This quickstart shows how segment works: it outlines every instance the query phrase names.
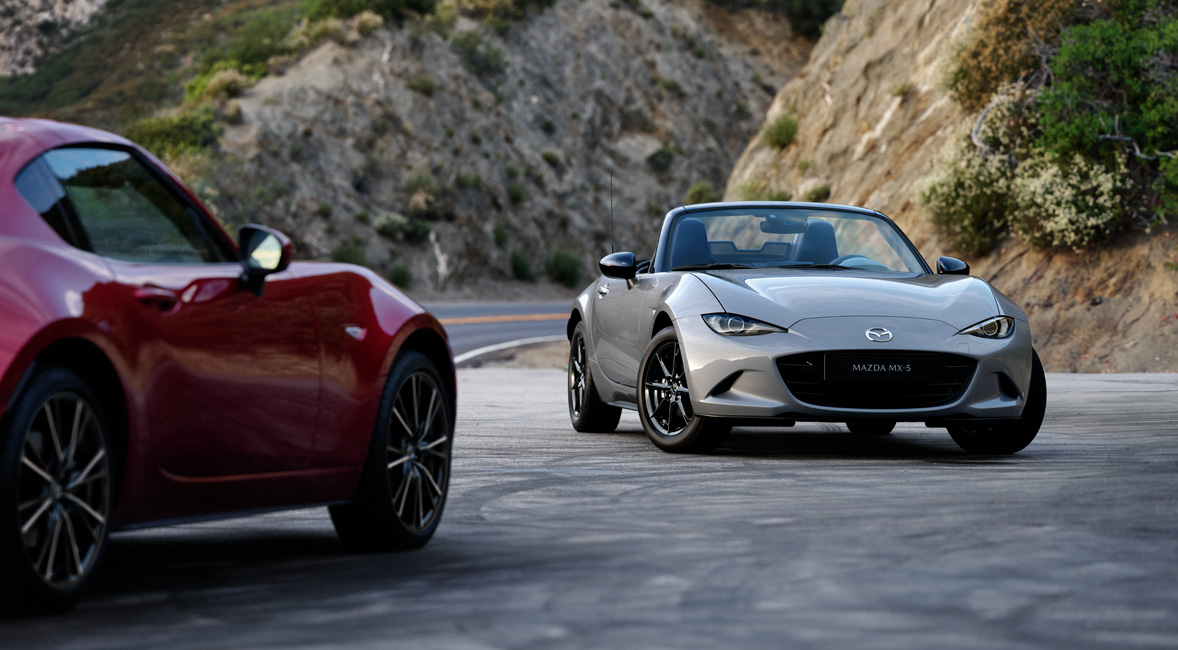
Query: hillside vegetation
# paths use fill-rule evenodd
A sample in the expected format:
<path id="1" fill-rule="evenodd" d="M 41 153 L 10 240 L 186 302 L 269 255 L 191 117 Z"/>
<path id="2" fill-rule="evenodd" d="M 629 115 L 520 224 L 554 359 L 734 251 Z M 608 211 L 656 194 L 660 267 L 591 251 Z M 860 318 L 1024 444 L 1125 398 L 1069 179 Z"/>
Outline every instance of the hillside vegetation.
<path id="1" fill-rule="evenodd" d="M 725 197 L 738 199 L 766 188 L 792 196 L 828 195 L 831 201 L 869 206 L 896 218 L 928 259 L 955 253 L 1029 311 L 1036 345 L 1050 371 L 1138 371 L 1178 370 L 1178 261 L 1172 169 L 1175 82 L 1174 3 L 1149 0 L 1099 3 L 1051 0 L 1036 4 L 1003 0 L 949 0 L 933 3 L 890 3 L 877 0 L 848 0 L 839 14 L 828 21 L 805 69 L 778 92 L 762 132 L 768 134 L 785 118 L 797 125 L 788 144 L 762 136 L 747 147 L 726 186 Z"/>

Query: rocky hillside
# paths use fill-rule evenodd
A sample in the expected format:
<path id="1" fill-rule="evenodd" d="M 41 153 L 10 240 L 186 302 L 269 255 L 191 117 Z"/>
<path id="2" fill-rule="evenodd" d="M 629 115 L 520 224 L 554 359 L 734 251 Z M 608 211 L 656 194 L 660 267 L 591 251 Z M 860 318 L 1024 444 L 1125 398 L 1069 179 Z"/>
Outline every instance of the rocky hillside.
<path id="1" fill-rule="evenodd" d="M 209 172 L 220 194 L 213 198 L 226 222 L 257 220 L 276 225 L 293 235 L 303 256 L 356 260 L 400 278 L 411 277 L 415 291 L 430 292 L 543 273 L 556 249 L 567 249 L 583 268 L 582 284 L 611 245 L 611 196 L 614 215 L 613 238 L 619 250 L 652 246 L 664 213 L 682 202 L 687 189 L 700 181 L 722 188 L 736 159 L 757 130 L 776 89 L 800 69 L 811 43 L 793 36 L 784 18 L 751 10 L 731 12 L 698 0 L 638 3 L 603 0 L 562 0 L 497 30 L 463 17 L 441 29 L 428 23 L 378 30 L 366 38 L 327 42 L 292 64 L 281 76 L 271 74 L 235 101 L 220 143 L 223 159 Z"/>
<path id="2" fill-rule="evenodd" d="M 768 112 L 767 123 L 791 111 L 799 124 L 792 145 L 780 150 L 758 139 L 745 150 L 727 183 L 726 198 L 740 198 L 752 188 L 771 188 L 802 198 L 818 187 L 830 186 L 830 201 L 868 206 L 892 216 L 912 237 L 926 259 L 955 254 L 916 199 L 918 183 L 935 169 L 941 149 L 952 138 L 958 138 L 974 121 L 944 91 L 943 78 L 958 45 L 972 34 L 981 0 L 926 0 L 898 3 L 881 0 L 847 0 L 841 14 L 830 19 L 803 72 L 780 89 Z M 1035 343 L 1049 371 L 1178 371 L 1178 274 L 1164 266 L 1178 260 L 1178 228 L 1171 224 L 1153 228 L 1151 233 L 1137 231 L 1120 234 L 1112 243 L 1085 253 L 1033 250 L 1019 240 L 1009 239 L 987 256 L 968 260 L 974 271 L 1028 309 L 1034 331 Z"/>
<path id="3" fill-rule="evenodd" d="M 32 73 L 42 58 L 51 53 L 58 51 L 75 34 L 87 25 L 92 17 L 103 8 L 107 0 L 0 0 L 0 76 Z"/>

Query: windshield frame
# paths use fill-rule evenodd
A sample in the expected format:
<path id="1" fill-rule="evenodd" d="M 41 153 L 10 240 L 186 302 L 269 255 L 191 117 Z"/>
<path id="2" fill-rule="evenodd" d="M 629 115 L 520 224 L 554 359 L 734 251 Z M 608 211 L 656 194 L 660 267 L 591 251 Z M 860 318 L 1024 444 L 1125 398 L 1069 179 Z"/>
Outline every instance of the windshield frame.
<path id="1" fill-rule="evenodd" d="M 827 212 L 844 212 L 853 214 L 860 218 L 865 217 L 877 219 L 891 229 L 898 239 L 916 259 L 924 274 L 929 275 L 933 274 L 932 269 L 901 228 L 887 216 L 877 211 L 859 207 L 834 204 L 799 202 L 725 202 L 684 206 L 674 209 L 666 215 L 660 234 L 655 256 L 650 268 L 652 273 L 669 272 L 669 239 L 676 223 L 680 220 L 690 216 L 713 211 L 727 211 L 743 209 L 757 210 L 776 209 L 784 210 L 791 209 L 817 210 Z"/>

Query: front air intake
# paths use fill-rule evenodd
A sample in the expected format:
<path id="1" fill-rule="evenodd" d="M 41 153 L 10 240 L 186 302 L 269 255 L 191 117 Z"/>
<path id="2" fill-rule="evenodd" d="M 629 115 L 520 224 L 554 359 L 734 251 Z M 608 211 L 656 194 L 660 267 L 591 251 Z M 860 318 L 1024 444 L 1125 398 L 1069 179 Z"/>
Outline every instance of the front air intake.
<path id="1" fill-rule="evenodd" d="M 813 406 L 862 409 L 908 409 L 937 407 L 952 403 L 961 396 L 974 373 L 977 363 L 973 358 L 952 354 L 904 351 L 868 352 L 848 351 L 802 353 L 777 359 L 776 364 L 783 380 L 796 400 Z M 915 367 L 920 370 L 908 377 L 903 373 L 884 373 L 874 378 L 867 373 L 862 377 L 851 377 L 843 369 L 848 359 L 852 359 L 860 355 L 874 367 Z"/>

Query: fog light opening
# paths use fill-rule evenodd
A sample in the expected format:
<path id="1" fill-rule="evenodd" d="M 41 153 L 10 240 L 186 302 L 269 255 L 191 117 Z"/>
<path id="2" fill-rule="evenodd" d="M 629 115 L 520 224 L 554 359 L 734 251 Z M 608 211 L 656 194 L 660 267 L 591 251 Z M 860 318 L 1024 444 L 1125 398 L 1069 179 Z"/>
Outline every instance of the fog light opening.
<path id="1" fill-rule="evenodd" d="M 1017 400 L 1020 396 L 1020 392 L 1018 388 L 1010 377 L 1004 373 L 998 373 L 998 378 L 999 388 L 1003 395 Z"/>
<path id="2" fill-rule="evenodd" d="M 709 397 L 716 396 L 729 391 L 743 373 L 743 370 L 733 373 L 715 385 L 708 394 Z"/>

